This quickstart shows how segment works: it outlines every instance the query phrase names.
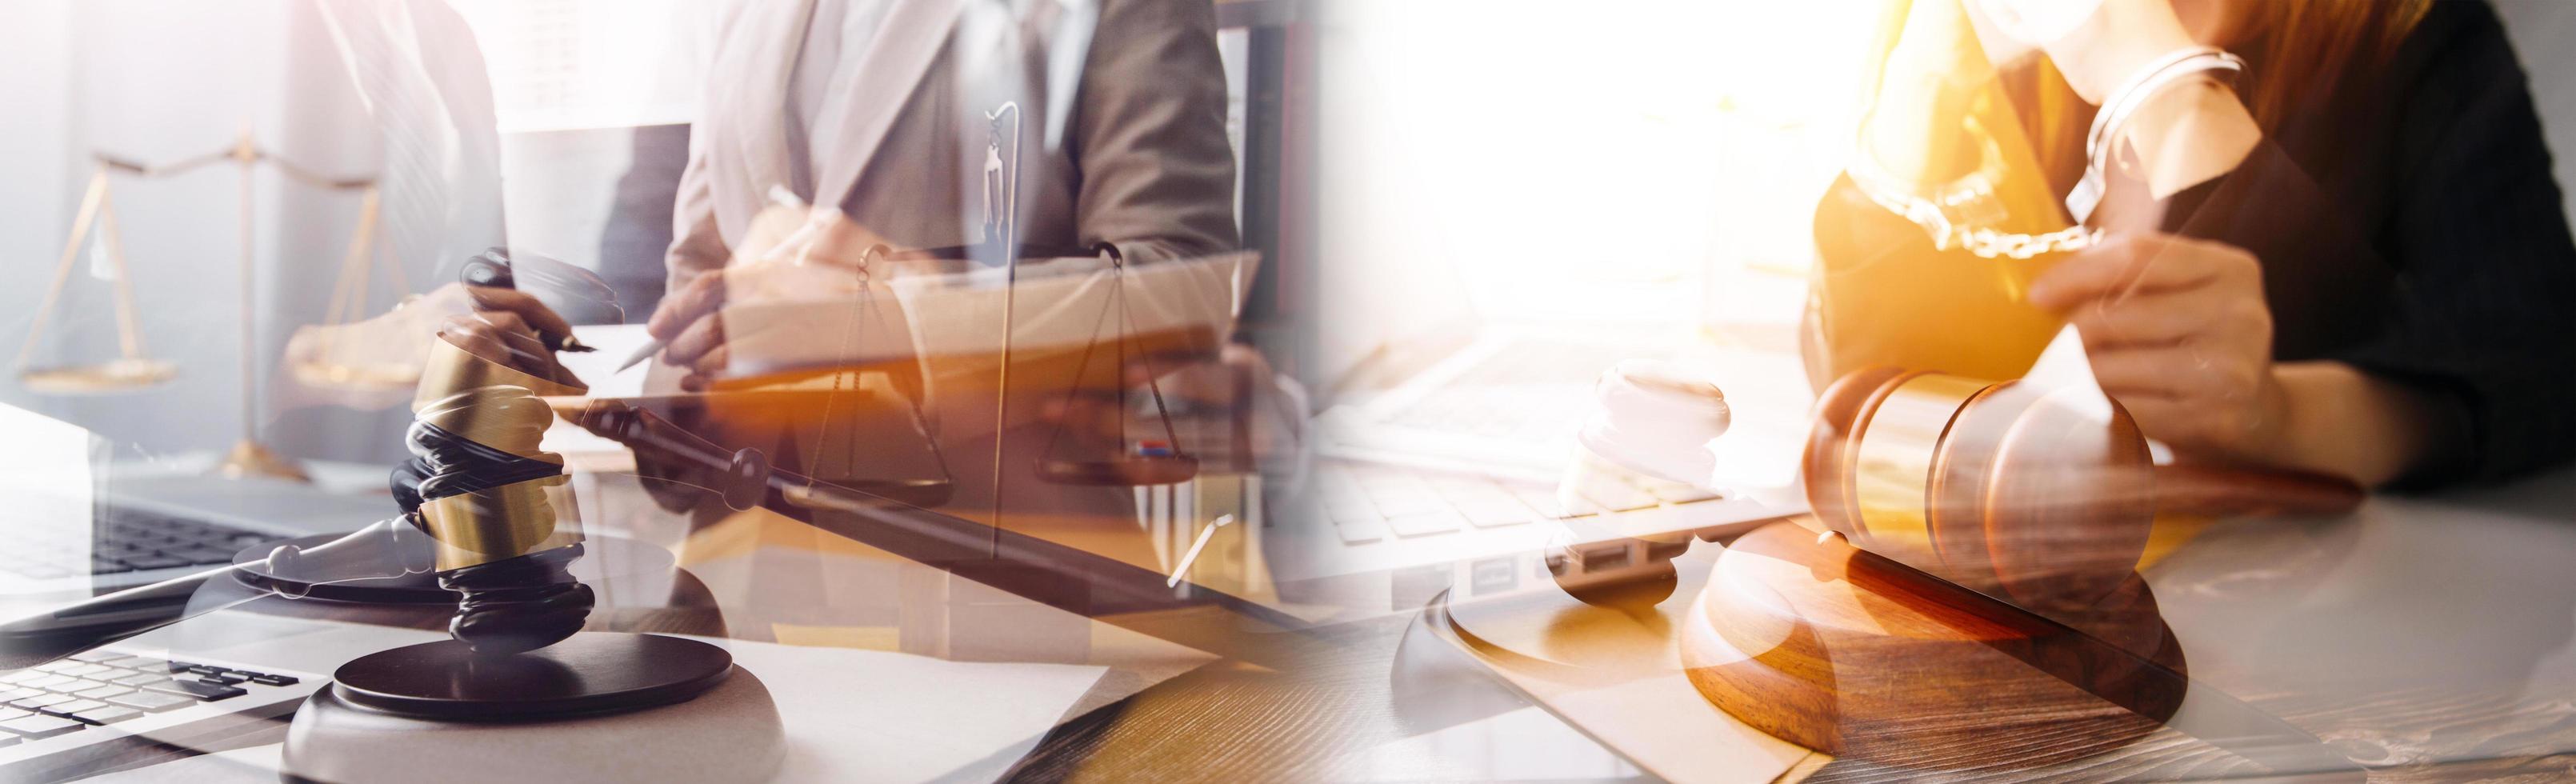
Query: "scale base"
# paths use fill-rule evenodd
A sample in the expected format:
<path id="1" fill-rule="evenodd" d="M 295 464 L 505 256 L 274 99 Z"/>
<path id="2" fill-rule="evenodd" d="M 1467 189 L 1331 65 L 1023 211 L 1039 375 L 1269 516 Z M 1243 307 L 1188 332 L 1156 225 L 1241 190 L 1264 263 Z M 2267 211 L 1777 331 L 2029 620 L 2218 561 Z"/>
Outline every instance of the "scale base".
<path id="1" fill-rule="evenodd" d="M 236 443 L 212 472 L 216 476 L 231 479 L 257 477 L 296 482 L 309 482 L 310 478 L 296 463 L 253 440 L 245 439 Z"/>
<path id="2" fill-rule="evenodd" d="M 353 660 L 296 713 L 283 750 L 283 775 L 288 781 L 451 782 L 527 782 L 680 780 L 717 782 L 762 781 L 774 775 L 786 751 L 783 730 L 774 702 L 761 680 L 733 666 L 728 653 L 704 642 L 654 635 L 585 633 L 506 663 L 469 662 L 452 640 L 397 648 Z"/>

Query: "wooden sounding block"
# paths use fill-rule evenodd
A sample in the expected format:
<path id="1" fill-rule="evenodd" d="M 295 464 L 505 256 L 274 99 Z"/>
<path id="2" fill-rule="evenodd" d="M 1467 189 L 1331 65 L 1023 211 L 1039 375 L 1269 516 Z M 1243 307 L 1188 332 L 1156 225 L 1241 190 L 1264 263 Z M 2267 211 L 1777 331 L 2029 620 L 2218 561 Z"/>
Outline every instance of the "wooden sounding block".
<path id="1" fill-rule="evenodd" d="M 1677 632 L 1687 679 L 1705 698 L 1739 719 L 1777 737 L 1835 755 L 1931 766 L 1947 760 L 1965 766 L 2004 758 L 2034 766 L 2103 752 L 2151 733 L 2181 704 L 2183 657 L 2143 581 L 2134 575 L 2088 608 L 2055 614 L 2095 640 L 1997 608 L 1992 602 L 1794 523 L 1777 523 L 1746 535 L 1727 548 Z"/>
<path id="2" fill-rule="evenodd" d="M 2152 464 L 2145 437 L 2122 407 L 2089 388 L 1988 381 L 1890 368 L 1865 368 L 1846 376 L 1821 393 L 1801 471 L 1812 517 L 1772 524 L 1736 538 L 1698 575 L 1681 575 L 1683 611 L 1629 616 L 1670 635 L 1686 680 L 1699 696 L 1749 726 L 1810 749 L 1907 769 L 2031 768 L 2098 755 L 2158 732 L 2189 690 L 2183 655 L 2138 570 L 2161 515 L 2180 521 L 2244 515 L 2340 513 L 2362 497 L 2349 482 L 2295 474 Z M 1564 633 L 1508 635 L 1500 608 L 1452 609 L 1461 632 L 1531 659 L 1566 649 Z M 1604 587 L 1560 577 L 1558 587 L 1587 602 Z"/>
<path id="3" fill-rule="evenodd" d="M 1813 519 L 1765 527 L 1727 546 L 1678 634 L 1688 677 L 1702 695 L 1748 724 L 1822 752 L 1927 767 L 2005 759 L 2033 765 L 2101 753 L 2151 733 L 2178 708 L 2185 689 L 2184 658 L 2137 569 L 2159 514 L 2329 513 L 2349 508 L 2360 496 L 2348 483 L 2305 476 L 2153 466 L 2143 434 L 2123 408 L 2092 391 L 1871 367 L 1848 375 L 1821 393 L 1803 470 Z"/>

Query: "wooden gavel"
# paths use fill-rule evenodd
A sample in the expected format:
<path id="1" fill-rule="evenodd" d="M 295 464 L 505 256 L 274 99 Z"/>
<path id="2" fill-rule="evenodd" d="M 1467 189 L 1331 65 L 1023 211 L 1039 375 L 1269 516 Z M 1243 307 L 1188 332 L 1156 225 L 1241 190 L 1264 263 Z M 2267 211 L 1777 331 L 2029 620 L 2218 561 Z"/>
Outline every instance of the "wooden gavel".
<path id="1" fill-rule="evenodd" d="M 2153 466 L 2145 437 L 2124 408 L 2088 389 L 2041 386 L 2024 381 L 1988 382 L 1946 374 L 1873 367 L 1847 374 L 1820 394 L 1801 469 L 1810 512 L 1800 523 L 1838 533 L 1855 546 L 1978 591 L 2038 607 L 2086 607 L 2118 590 L 2140 563 L 2158 515 L 2213 517 L 2341 513 L 2359 503 L 2363 491 L 2346 480 L 2290 472 L 2188 465 Z M 1647 540 L 1641 554 L 1615 546 L 1613 567 L 1582 563 L 1586 547 L 1552 547 L 1549 563 L 1559 585 L 1587 603 L 1661 602 L 1675 580 L 1669 561 L 1688 549 L 1690 534 Z M 1747 528 L 1724 526 L 1692 532 L 1702 539 L 1727 541 Z"/>
<path id="2" fill-rule="evenodd" d="M 1988 382 L 1942 374 L 1881 367 L 1854 371 L 1821 393 L 1803 467 L 1807 498 L 1816 519 L 1857 546 L 1962 585 L 2031 606 L 2085 606 L 2104 598 L 2128 579 L 2146 550 L 2152 524 L 2160 514 L 2195 516 L 2334 514 L 2350 509 L 2363 498 L 2360 488 L 2345 480 L 2287 472 L 2151 464 L 2145 437 L 2124 408 L 2088 389 L 2041 386 L 2019 381 Z"/>

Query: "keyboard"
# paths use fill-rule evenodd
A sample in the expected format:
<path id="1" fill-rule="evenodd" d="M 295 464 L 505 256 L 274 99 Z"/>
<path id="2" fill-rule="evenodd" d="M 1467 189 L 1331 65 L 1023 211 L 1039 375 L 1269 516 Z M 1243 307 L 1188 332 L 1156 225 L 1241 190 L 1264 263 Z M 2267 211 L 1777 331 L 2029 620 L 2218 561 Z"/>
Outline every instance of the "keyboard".
<path id="1" fill-rule="evenodd" d="M 1585 411 L 1590 402 L 1592 381 L 1626 355 L 1596 343 L 1525 337 L 1463 368 L 1456 376 L 1386 414 L 1385 424 L 1472 437 L 1552 445 L 1570 436 L 1575 418 L 1568 413 Z"/>
<path id="2" fill-rule="evenodd" d="M 290 712 L 326 680 L 310 674 L 199 661 L 180 661 L 110 646 L 0 677 L 0 780 L 48 780 L 75 775 L 102 754 L 101 744 L 133 738 L 188 748 L 196 740 L 228 737 L 245 721 L 273 718 Z"/>
<path id="3" fill-rule="evenodd" d="M 0 551 L 0 572 L 38 581 L 86 575 L 100 576 L 180 567 L 228 564 L 240 550 L 284 538 L 210 522 L 129 507 L 102 507 L 99 512 L 105 521 L 82 525 L 26 525 L 18 546 Z"/>
<path id="4" fill-rule="evenodd" d="M 1318 416 L 1319 454 L 1349 459 L 1488 469 L 1530 478 L 1551 476 L 1563 466 L 1581 418 L 1590 407 L 1595 379 L 1621 359 L 1670 355 L 1649 341 L 1632 344 L 1549 335 L 1496 333 L 1454 353 L 1386 391 L 1346 400 Z"/>

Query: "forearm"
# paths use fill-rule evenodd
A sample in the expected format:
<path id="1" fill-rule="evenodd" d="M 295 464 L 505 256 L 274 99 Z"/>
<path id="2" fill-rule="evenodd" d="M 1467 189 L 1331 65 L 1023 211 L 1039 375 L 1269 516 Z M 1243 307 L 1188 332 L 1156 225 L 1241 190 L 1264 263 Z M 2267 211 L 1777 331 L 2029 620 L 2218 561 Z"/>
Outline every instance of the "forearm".
<path id="1" fill-rule="evenodd" d="M 2273 465 L 2347 477 L 2365 486 L 2377 486 L 2404 476 L 2450 448 L 2462 435 L 2452 431 L 2441 400 L 2422 391 L 2365 372 L 2339 361 L 2311 361 L 2276 363 L 2271 371 L 2280 393 L 2280 426 L 2260 460 Z"/>
<path id="2" fill-rule="evenodd" d="M 1214 10 L 1208 3 L 1185 0 L 1116 0 L 1094 4 L 1101 14 L 1069 129 L 1075 162 L 1081 174 L 1075 205 L 1076 232 L 1079 243 L 1115 242 L 1130 260 L 1145 261 L 1196 257 L 1241 247 L 1232 204 L 1236 173 L 1225 130 L 1226 92 L 1216 39 Z"/>

